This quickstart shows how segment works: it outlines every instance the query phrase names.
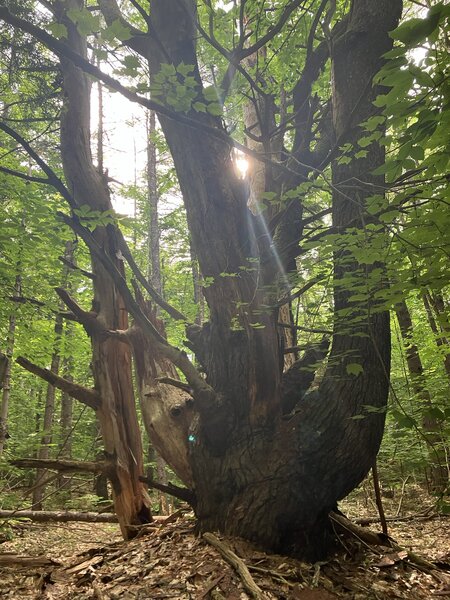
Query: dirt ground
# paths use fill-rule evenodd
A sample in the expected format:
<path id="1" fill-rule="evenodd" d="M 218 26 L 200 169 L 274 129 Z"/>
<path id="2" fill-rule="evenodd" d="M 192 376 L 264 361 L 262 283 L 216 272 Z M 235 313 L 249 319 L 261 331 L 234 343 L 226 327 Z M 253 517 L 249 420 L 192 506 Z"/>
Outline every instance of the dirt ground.
<path id="1" fill-rule="evenodd" d="M 331 600 L 339 598 L 366 600 L 450 598 L 450 517 L 436 515 L 431 507 L 412 512 L 409 505 L 400 513 L 409 520 L 389 521 L 389 534 L 399 545 L 400 549 L 370 546 L 353 536 L 342 538 L 340 551 L 322 563 L 308 564 L 294 559 L 264 553 L 242 540 L 220 536 L 207 539 L 194 535 L 194 518 L 187 514 L 144 528 L 137 538 L 129 542 L 122 542 L 117 525 L 72 523 L 66 524 L 21 524 L 15 528 L 14 539 L 0 544 L 0 598 L 19 600 L 36 599 L 73 600 L 108 599 L 143 600 L 165 598 L 203 600 L 243 600 L 248 598 L 292 600 Z M 376 519 L 377 513 L 370 504 L 355 498 L 339 507 L 352 519 L 367 517 Z M 394 515 L 399 507 L 393 502 L 385 508 L 388 515 Z M 368 526 L 374 531 L 380 531 L 379 523 L 375 522 Z M 220 546 L 219 550 L 213 544 L 217 540 Z"/>

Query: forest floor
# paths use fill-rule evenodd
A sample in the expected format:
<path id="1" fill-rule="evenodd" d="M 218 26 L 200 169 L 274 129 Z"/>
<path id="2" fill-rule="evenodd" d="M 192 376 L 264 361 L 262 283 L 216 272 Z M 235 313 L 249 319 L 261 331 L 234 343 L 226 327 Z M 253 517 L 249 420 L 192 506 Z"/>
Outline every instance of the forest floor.
<path id="1" fill-rule="evenodd" d="M 221 550 L 213 546 L 214 541 L 195 536 L 193 518 L 187 514 L 171 517 L 152 526 L 145 527 L 137 538 L 128 542 L 121 541 L 117 525 L 88 523 L 26 524 L 16 525 L 14 538 L 0 545 L 0 598 L 19 600 L 37 599 L 78 600 L 149 600 L 153 599 L 238 600 L 249 598 L 291 600 L 331 600 L 341 598 L 368 600 L 450 598 L 450 518 L 437 515 L 431 507 L 411 500 L 403 504 L 401 514 L 413 518 L 389 522 L 389 534 L 403 549 L 369 546 L 356 539 L 345 539 L 339 552 L 324 562 L 310 564 L 277 555 L 267 554 L 239 539 L 220 536 Z M 354 497 L 340 505 L 340 509 L 352 519 L 364 517 L 378 518 L 373 502 Z M 231 550 L 237 558 L 238 567 L 247 567 L 248 571 L 239 573 L 224 557 L 225 550 Z M 390 500 L 384 505 L 387 515 L 396 515 L 399 501 Z M 368 527 L 379 532 L 379 523 L 375 521 Z M 19 564 L 18 557 L 28 557 L 28 564 Z M 9 566 L 1 565 L 11 559 Z"/>

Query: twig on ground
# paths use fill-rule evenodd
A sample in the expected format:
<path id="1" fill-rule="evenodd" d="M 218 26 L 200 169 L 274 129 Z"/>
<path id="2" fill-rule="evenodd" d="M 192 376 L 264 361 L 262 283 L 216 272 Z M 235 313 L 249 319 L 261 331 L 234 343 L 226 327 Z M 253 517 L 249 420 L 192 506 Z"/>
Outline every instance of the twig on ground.
<path id="1" fill-rule="evenodd" d="M 226 561 L 232 566 L 241 578 L 245 589 L 251 596 L 257 600 L 263 600 L 263 591 L 258 587 L 243 560 L 241 559 L 229 548 L 213 534 L 208 532 L 203 534 L 203 537 L 207 542 L 218 550 Z"/>

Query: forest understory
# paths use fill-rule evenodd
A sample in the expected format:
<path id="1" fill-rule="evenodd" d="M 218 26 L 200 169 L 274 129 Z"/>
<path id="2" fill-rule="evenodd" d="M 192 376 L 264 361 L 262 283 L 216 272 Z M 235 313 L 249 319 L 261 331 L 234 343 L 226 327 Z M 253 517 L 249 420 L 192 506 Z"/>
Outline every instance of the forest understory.
<path id="1" fill-rule="evenodd" d="M 352 536 L 340 536 L 339 549 L 328 560 L 312 564 L 278 555 L 264 553 L 242 539 L 226 537 L 204 539 L 195 535 L 195 522 L 188 512 L 178 511 L 164 521 L 145 527 L 137 538 L 128 542 L 122 542 L 118 525 L 94 523 L 15 524 L 12 530 L 13 538 L 0 546 L 0 597 L 7 599 L 76 599 L 83 600 L 176 598 L 181 599 L 241 600 L 246 598 L 304 600 L 331 600 L 337 598 L 364 600 L 450 598 L 450 517 L 436 514 L 430 498 L 411 486 L 401 503 L 402 511 L 397 517 L 399 498 L 385 499 L 385 512 L 394 520 L 388 520 L 389 535 L 403 550 L 370 545 Z M 365 519 L 372 521 L 367 528 L 377 532 L 381 530 L 375 505 L 361 490 L 340 505 L 340 509 L 353 521 Z M 230 550 L 237 558 L 233 567 L 224 556 Z M 29 565 L 18 563 L 25 557 L 29 558 Z M 220 549 L 212 546 L 219 539 Z"/>

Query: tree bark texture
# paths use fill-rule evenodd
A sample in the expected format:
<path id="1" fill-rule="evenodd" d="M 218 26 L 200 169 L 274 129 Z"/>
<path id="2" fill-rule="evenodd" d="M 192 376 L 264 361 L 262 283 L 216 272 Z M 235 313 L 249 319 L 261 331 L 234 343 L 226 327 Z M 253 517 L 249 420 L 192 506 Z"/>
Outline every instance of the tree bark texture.
<path id="1" fill-rule="evenodd" d="M 327 545 L 326 515 L 335 503 L 359 483 L 371 467 L 381 441 L 388 390 L 390 355 L 388 314 L 372 304 L 354 307 L 359 321 L 352 336 L 337 317 L 329 365 L 320 390 L 303 398 L 292 415 L 281 419 L 281 393 L 282 365 L 276 311 L 262 310 L 263 297 L 267 305 L 268 293 L 257 285 L 255 278 L 245 272 L 239 277 L 222 277 L 221 272 L 235 273 L 265 249 L 255 242 L 254 221 L 246 206 L 246 198 L 230 164 L 230 148 L 196 130 L 182 126 L 164 117 L 160 120 L 175 162 L 186 205 L 189 226 L 202 273 L 215 281 L 205 291 L 211 319 L 203 328 L 190 328 L 188 338 L 207 375 L 207 380 L 216 393 L 215 401 L 206 409 L 193 397 L 197 410 L 190 431 L 190 459 L 197 502 L 196 510 L 201 530 L 219 530 L 253 539 L 267 547 L 318 556 Z M 381 55 L 392 47 L 387 32 L 396 27 L 402 8 L 401 1 L 375 3 L 354 0 L 347 23 L 333 47 L 333 107 L 335 140 L 354 143 L 362 133 L 357 124 L 375 113 L 371 102 L 379 92 L 372 88 L 372 79 L 382 64 Z M 364 228 L 364 207 L 373 185 L 382 188 L 384 180 L 369 173 L 384 162 L 383 149 L 373 143 L 365 160 L 334 166 L 333 225 L 344 234 L 347 227 Z M 166 52 L 154 48 L 149 60 L 156 73 L 163 62 L 195 64 L 195 35 L 191 18 L 195 10 L 193 2 L 154 1 L 150 18 Z M 362 269 L 354 260 L 338 261 L 335 273 L 335 301 L 338 311 L 350 308 L 349 294 L 339 284 L 347 270 Z M 366 414 L 364 419 L 351 419 L 364 412 L 364 403 L 380 409 L 379 413 Z M 193 118 L 221 127 L 212 116 L 192 113 Z M 347 372 L 349 363 L 363 364 L 363 372 L 356 376 Z M 340 182 L 354 181 L 349 191 Z M 233 319 L 238 321 L 239 328 L 232 328 Z M 240 301 L 246 310 L 235 309 Z M 257 322 L 263 325 L 262 330 L 254 327 Z"/>
<path id="2" fill-rule="evenodd" d="M 442 322 L 439 327 L 436 319 L 440 317 L 440 310 L 444 309 L 445 306 L 443 302 L 439 303 L 434 300 L 432 295 L 427 290 L 423 295 L 423 299 L 429 322 L 434 335 L 437 346 L 441 350 L 443 355 L 444 367 L 448 377 L 450 378 L 450 343 L 449 336 L 445 337 L 443 334 L 445 330 L 441 326 L 447 324 L 447 333 L 450 329 L 448 325 L 448 320 L 444 314 L 444 321 Z"/>

